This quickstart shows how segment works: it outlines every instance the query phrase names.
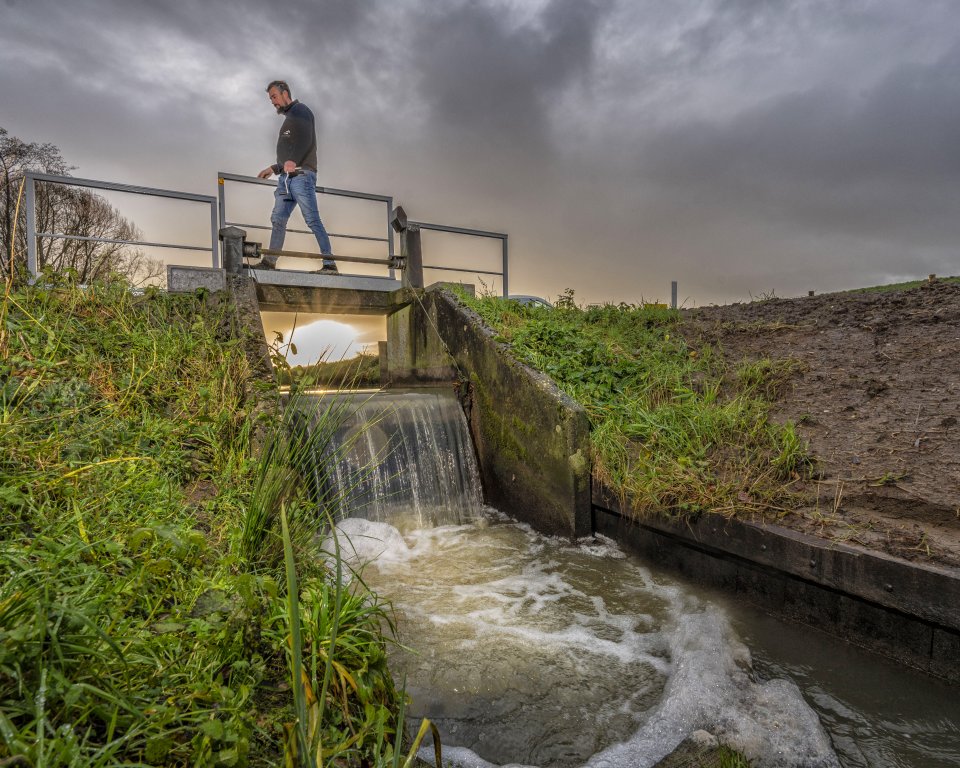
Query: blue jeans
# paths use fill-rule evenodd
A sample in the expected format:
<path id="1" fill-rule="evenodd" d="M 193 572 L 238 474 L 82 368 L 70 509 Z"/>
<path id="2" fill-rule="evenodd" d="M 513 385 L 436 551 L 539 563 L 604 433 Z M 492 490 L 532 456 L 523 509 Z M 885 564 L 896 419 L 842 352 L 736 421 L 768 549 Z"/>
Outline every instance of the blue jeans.
<path id="1" fill-rule="evenodd" d="M 287 222 L 295 206 L 299 206 L 305 222 L 316 238 L 322 255 L 327 256 L 332 253 L 330 241 L 319 214 L 316 190 L 316 172 L 305 170 L 291 178 L 285 173 L 280 174 L 275 192 L 275 203 L 271 216 L 272 229 L 269 248 L 273 250 L 281 250 L 285 239 Z M 331 259 L 324 259 L 324 264 L 336 264 Z M 270 259 L 272 263 L 276 264 L 276 257 L 264 257 Z"/>

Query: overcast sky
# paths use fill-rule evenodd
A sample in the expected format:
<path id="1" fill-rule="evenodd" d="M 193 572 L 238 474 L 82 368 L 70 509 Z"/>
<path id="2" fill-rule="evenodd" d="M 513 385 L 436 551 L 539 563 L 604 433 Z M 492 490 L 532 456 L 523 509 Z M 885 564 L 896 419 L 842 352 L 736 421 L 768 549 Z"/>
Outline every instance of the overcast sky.
<path id="1" fill-rule="evenodd" d="M 414 218 L 510 233 L 511 292 L 554 296 L 571 287 L 581 302 L 668 299 L 670 280 L 679 280 L 681 301 L 691 305 L 846 288 L 960 271 L 960 9 L 956 0 L 346 0 L 255 2 L 251 0 L 0 0 L 0 125 L 22 139 L 58 144 L 78 176 L 215 194 L 217 170 L 253 175 L 271 161 L 279 122 L 263 90 L 272 78 L 285 78 L 320 120 L 320 185 L 392 194 Z"/>

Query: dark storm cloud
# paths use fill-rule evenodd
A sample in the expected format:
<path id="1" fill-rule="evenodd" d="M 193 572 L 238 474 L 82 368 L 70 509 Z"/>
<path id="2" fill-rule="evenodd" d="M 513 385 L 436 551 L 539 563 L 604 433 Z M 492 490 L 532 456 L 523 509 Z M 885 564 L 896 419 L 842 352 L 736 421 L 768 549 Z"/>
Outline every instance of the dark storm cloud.
<path id="1" fill-rule="evenodd" d="M 898 275 L 948 271 L 960 234 L 960 141 L 960 39 L 954 0 L 903 3 L 895 0 L 637 0 L 292 0 L 271 4 L 246 0 L 135 2 L 128 0 L 0 2 L 0 125 L 27 140 L 53 141 L 84 176 L 207 192 L 216 170 L 254 173 L 269 162 L 278 123 L 262 91 L 268 80 L 284 77 L 319 116 L 322 184 L 392 194 L 419 218 L 510 232 L 514 282 L 519 291 L 554 295 L 571 286 L 585 299 L 635 300 L 650 282 L 667 286 L 673 277 L 712 300 L 778 287 L 812 289 L 810 274 L 842 287 Z"/>
<path id="2" fill-rule="evenodd" d="M 622 3 L 604 41 L 610 52 L 588 94 L 591 117 L 566 138 L 573 163 L 551 197 L 563 197 L 564 234 L 544 231 L 554 253 L 561 253 L 572 234 L 591 233 L 585 247 L 601 256 L 606 273 L 660 284 L 677 277 L 696 292 L 731 297 L 777 289 L 786 292 L 869 284 L 903 276 L 956 273 L 956 242 L 960 239 L 958 151 L 958 29 L 942 23 L 950 17 L 951 5 L 931 1 L 916 15 L 895 3 L 861 2 L 832 11 L 820 3 L 691 3 L 674 13 Z M 571 267 L 578 280 L 598 284 L 601 278 Z"/>
<path id="3" fill-rule="evenodd" d="M 276 76 L 306 84 L 325 63 L 335 64 L 351 46 L 357 28 L 367 25 L 372 3 L 361 0 L 327 0 L 318 14 L 316 4 L 303 0 L 271 4 L 222 0 L 147 2 L 127 2 L 123 0 L 76 0 L 70 3 L 36 0 L 28 6 L 20 4 L 3 19 L 8 30 L 0 56 L 6 62 L 5 77 L 14 78 L 23 70 L 67 77 L 70 91 L 109 92 L 112 99 L 129 98 L 128 109 L 149 108 L 144 102 L 163 101 L 181 107 L 202 108 L 205 100 L 217 101 L 225 80 L 249 72 L 261 89 Z"/>
<path id="4" fill-rule="evenodd" d="M 709 63 L 720 57 L 742 54 L 749 48 L 789 50 L 793 44 L 804 44 L 812 35 L 835 34 L 851 27 L 862 28 L 871 23 L 870 6 L 875 4 L 868 0 L 846 0 L 838 3 L 832 0 L 717 0 L 704 5 L 701 18 L 680 34 L 678 49 L 693 63 Z"/>
<path id="5" fill-rule="evenodd" d="M 108 162 L 121 156 L 134 157 L 142 169 L 160 155 L 175 159 L 160 166 L 174 176 L 172 163 L 181 163 L 180 177 L 192 174 L 202 160 L 255 147 L 269 156 L 269 136 L 275 129 L 263 89 L 271 78 L 287 78 L 297 94 L 317 102 L 332 82 L 349 88 L 358 28 L 368 28 L 372 2 L 349 0 L 326 1 L 320 14 L 315 3 L 302 0 L 273 4 L 211 0 L 187 2 L 129 2 L 125 0 L 79 0 L 69 3 L 35 0 L 4 13 L 0 51 L 0 90 L 7 104 L 19 106 L 2 124 L 13 129 L 19 119 L 31 124 L 32 132 L 20 131 L 27 138 L 41 138 L 59 144 L 74 162 L 97 156 Z M 245 133 L 262 122 L 263 139 L 253 141 Z M 59 116 L 70 116 L 66 126 Z"/>
<path id="6" fill-rule="evenodd" d="M 879 234 L 917 241 L 958 233 L 948 212 L 955 207 L 960 181 L 960 83 L 956 77 L 960 60 L 960 45 L 930 65 L 903 65 L 867 92 L 852 95 L 831 86 L 782 96 L 744 112 L 726 124 L 695 123 L 676 127 L 647 144 L 639 162 L 641 174 L 679 195 L 698 198 L 704 205 L 753 209 L 758 215 L 771 216 L 822 232 Z"/>
<path id="7" fill-rule="evenodd" d="M 433 6 L 419 20 L 414 36 L 414 62 L 420 99 L 428 106 L 437 131 L 481 139 L 486 145 L 507 142 L 529 149 L 549 145 L 552 111 L 560 93 L 573 82 L 589 77 L 594 60 L 598 29 L 612 3 L 584 0 L 551 0 L 535 18 L 523 21 L 519 26 L 501 7 L 472 3 Z"/>

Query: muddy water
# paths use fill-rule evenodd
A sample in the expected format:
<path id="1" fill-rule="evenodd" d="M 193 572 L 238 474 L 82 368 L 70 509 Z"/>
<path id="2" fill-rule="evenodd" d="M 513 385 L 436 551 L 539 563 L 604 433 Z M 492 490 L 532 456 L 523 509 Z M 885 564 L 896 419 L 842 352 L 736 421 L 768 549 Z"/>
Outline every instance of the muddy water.
<path id="1" fill-rule="evenodd" d="M 853 768 L 871 768 L 878 766 L 944 768 L 960 766 L 960 689 L 889 661 L 861 651 L 835 638 L 792 626 L 747 607 L 728 604 L 727 611 L 738 634 L 751 649 L 755 670 L 765 677 L 787 677 L 797 683 L 806 699 L 816 711 L 829 734 L 843 765 Z M 722 603 L 727 599 L 719 595 L 716 602 Z"/>
<path id="2" fill-rule="evenodd" d="M 491 510 L 485 517 L 470 524 L 426 529 L 349 519 L 341 525 L 365 565 L 364 576 L 370 586 L 394 602 L 402 642 L 414 650 L 395 652 L 393 662 L 397 676 L 405 676 L 415 718 L 429 717 L 441 728 L 445 758 L 467 765 L 518 763 L 543 766 L 652 766 L 695 729 L 708 729 L 753 759 L 756 766 L 839 766 L 827 733 L 795 684 L 784 676 L 764 680 L 752 665 L 750 651 L 738 638 L 724 610 L 678 582 L 653 573 L 606 541 L 575 545 L 539 535 Z"/>

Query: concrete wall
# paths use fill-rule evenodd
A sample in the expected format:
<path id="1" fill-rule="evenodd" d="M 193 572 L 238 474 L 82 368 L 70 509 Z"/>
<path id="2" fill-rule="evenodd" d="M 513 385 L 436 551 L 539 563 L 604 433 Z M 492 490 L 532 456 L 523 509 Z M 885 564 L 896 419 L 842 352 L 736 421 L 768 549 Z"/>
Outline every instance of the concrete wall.
<path id="1" fill-rule="evenodd" d="M 172 293 L 191 293 L 198 290 L 211 292 L 213 300 L 219 301 L 224 298 L 223 291 L 229 291 L 229 296 L 232 301 L 232 310 L 229 316 L 230 327 L 219 331 L 228 338 L 238 338 L 242 340 L 245 353 L 255 376 L 259 378 L 273 378 L 273 372 L 269 348 L 263 330 L 255 281 L 251 278 L 227 273 L 224 269 L 167 265 L 167 290 Z"/>
<path id="2" fill-rule="evenodd" d="M 458 378 L 456 367 L 444 344 L 439 328 L 437 306 L 433 293 L 415 292 L 409 289 L 403 289 L 409 301 L 387 316 L 386 377 L 381 383 L 398 386 L 452 382 Z"/>
<path id="3" fill-rule="evenodd" d="M 960 682 L 960 579 L 954 571 L 910 563 L 878 553 L 823 540 L 777 526 L 708 515 L 678 524 L 664 518 L 632 520 L 623 511 L 619 497 L 601 485 L 594 486 L 594 528 L 640 554 L 646 561 L 656 563 L 698 582 L 717 587 L 792 621 L 805 624 L 932 674 Z"/>
<path id="4" fill-rule="evenodd" d="M 248 277 L 227 274 L 226 282 L 232 296 L 236 326 L 236 335 L 243 341 L 245 353 L 254 375 L 261 379 L 272 379 L 274 375 L 273 368 L 270 358 L 270 350 L 264 333 L 255 281 Z"/>
<path id="5" fill-rule="evenodd" d="M 591 534 L 589 424 L 583 409 L 557 389 L 552 380 L 515 360 L 475 313 L 465 307 L 449 292 L 434 286 L 388 318 L 389 375 L 392 383 L 411 384 L 458 380 L 480 465 L 485 497 L 489 503 L 544 532 L 574 537 Z"/>
<path id="6" fill-rule="evenodd" d="M 173 265 L 167 265 L 167 290 L 172 293 L 191 292 L 201 288 L 212 292 L 221 291 L 226 288 L 226 274 L 223 268 L 196 267 Z"/>

